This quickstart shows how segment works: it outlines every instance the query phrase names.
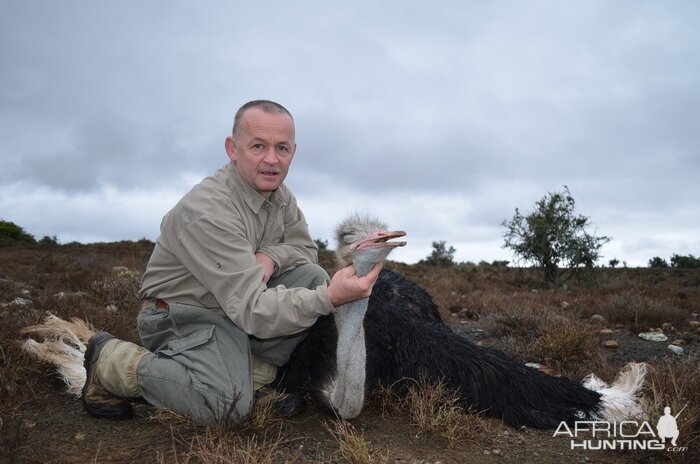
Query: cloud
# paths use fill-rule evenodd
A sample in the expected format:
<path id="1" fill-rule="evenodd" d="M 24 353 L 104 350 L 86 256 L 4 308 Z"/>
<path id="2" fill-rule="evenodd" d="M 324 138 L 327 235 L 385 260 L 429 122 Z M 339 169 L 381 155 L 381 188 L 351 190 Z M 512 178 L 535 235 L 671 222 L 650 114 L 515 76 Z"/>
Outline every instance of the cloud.
<path id="1" fill-rule="evenodd" d="M 672 252 L 699 254 L 697 202 L 700 172 L 700 60 L 699 3 L 579 1 L 560 6 L 549 2 L 514 1 L 495 3 L 449 1 L 434 5 L 421 2 L 365 2 L 328 5 L 305 1 L 239 4 L 211 1 L 195 5 L 183 1 L 99 4 L 71 1 L 50 3 L 28 0 L 4 5 L 0 17 L 0 214 L 39 235 L 57 235 L 64 240 L 154 238 L 160 218 L 184 191 L 227 161 L 222 147 L 238 105 L 261 96 L 283 102 L 295 115 L 299 148 L 289 178 L 317 238 L 329 238 L 335 220 L 351 209 L 374 212 L 409 233 L 409 246 L 396 254 L 412 262 L 429 254 L 431 241 L 444 240 L 458 248 L 458 260 L 508 259 L 502 247 L 500 222 L 511 217 L 516 207 L 526 212 L 545 194 L 568 185 L 582 214 L 589 215 L 601 234 L 614 236 L 603 253 L 644 266 L 652 254 L 668 258 Z"/>

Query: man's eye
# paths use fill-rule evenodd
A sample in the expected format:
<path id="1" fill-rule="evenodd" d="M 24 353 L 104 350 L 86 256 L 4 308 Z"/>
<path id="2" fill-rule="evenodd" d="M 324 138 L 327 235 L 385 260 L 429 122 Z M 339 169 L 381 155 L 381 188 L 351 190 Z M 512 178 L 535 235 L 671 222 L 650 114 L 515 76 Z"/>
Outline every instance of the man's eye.
<path id="1" fill-rule="evenodd" d="M 278 151 L 280 151 L 284 153 L 289 153 L 290 151 L 289 147 L 282 145 L 283 146 L 278 146 Z"/>

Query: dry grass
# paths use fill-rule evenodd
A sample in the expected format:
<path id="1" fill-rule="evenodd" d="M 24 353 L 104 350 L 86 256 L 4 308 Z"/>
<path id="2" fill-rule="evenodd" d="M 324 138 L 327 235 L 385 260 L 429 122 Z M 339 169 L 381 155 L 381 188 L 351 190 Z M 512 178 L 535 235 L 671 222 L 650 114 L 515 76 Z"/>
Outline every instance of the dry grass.
<path id="1" fill-rule="evenodd" d="M 296 462 L 295 456 L 290 454 L 289 446 L 290 441 L 284 437 L 280 427 L 275 431 L 266 430 L 261 432 L 247 433 L 235 433 L 220 427 L 207 427 L 204 432 L 196 434 L 189 443 L 189 450 L 182 455 L 182 463 L 223 464 L 269 464 L 281 462 Z"/>
<path id="2" fill-rule="evenodd" d="M 359 433 L 349 422 L 340 419 L 330 423 L 325 422 L 324 426 L 329 433 L 333 436 L 338 445 L 338 449 L 336 455 L 345 462 L 352 464 L 377 464 L 387 463 L 389 456 L 389 451 L 375 449 L 370 442 L 367 441 L 363 434 Z"/>
<path id="3" fill-rule="evenodd" d="M 679 430 L 678 446 L 685 446 L 700 455 L 700 354 L 680 359 L 664 360 L 657 360 L 650 364 L 646 387 L 648 391 L 648 403 L 645 408 L 651 424 L 656 424 L 663 412 L 664 407 L 669 406 L 673 415 L 678 415 L 677 422 Z"/>
<path id="4" fill-rule="evenodd" d="M 405 407 L 409 412 L 413 422 L 422 433 L 426 433 L 443 438 L 449 448 L 453 448 L 457 445 L 467 442 L 476 444 L 485 437 L 489 435 L 488 424 L 483 419 L 482 415 L 472 410 L 466 410 L 460 406 L 458 394 L 446 388 L 443 382 L 435 384 L 429 384 L 422 378 L 409 388 L 408 393 L 404 401 Z"/>

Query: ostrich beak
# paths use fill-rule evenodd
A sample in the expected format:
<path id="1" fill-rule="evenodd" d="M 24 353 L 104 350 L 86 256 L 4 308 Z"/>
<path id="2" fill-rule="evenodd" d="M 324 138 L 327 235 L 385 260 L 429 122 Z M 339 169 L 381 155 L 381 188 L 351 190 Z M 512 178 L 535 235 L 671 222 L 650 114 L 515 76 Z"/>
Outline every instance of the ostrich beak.
<path id="1" fill-rule="evenodd" d="M 390 242 L 391 239 L 402 237 L 407 234 L 403 231 L 384 231 L 371 234 L 363 238 L 355 244 L 355 249 L 359 250 L 374 249 L 389 247 L 398 247 L 407 245 L 405 241 Z"/>

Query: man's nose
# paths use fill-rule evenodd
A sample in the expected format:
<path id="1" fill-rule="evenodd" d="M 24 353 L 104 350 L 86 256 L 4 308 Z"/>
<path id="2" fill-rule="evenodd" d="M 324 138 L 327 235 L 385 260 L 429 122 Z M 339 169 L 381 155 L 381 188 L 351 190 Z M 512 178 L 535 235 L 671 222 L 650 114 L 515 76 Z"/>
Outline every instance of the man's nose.
<path id="1" fill-rule="evenodd" d="M 268 164 L 276 164 L 280 161 L 279 160 L 274 147 L 270 147 L 265 150 L 263 158 L 263 161 Z"/>

